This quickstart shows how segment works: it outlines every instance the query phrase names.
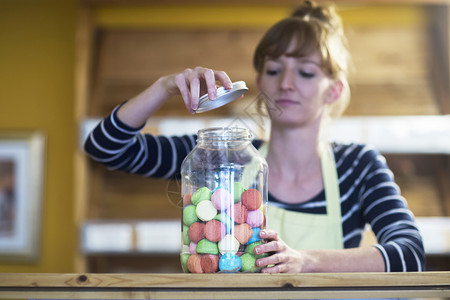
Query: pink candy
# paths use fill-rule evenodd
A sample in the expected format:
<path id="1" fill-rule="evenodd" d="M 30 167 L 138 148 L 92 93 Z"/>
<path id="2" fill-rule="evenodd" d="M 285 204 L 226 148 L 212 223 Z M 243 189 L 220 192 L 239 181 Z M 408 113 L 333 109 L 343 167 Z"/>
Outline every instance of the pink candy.
<path id="1" fill-rule="evenodd" d="M 226 189 L 222 188 L 219 188 L 215 190 L 211 196 L 211 200 L 213 204 L 214 207 L 218 210 L 225 210 L 229 208 L 234 201 L 231 196 L 230 192 Z"/>
<path id="2" fill-rule="evenodd" d="M 262 211 L 258 209 L 256 210 L 248 211 L 248 214 L 246 223 L 250 225 L 252 228 L 259 227 L 263 224 L 264 219 L 264 215 Z"/>

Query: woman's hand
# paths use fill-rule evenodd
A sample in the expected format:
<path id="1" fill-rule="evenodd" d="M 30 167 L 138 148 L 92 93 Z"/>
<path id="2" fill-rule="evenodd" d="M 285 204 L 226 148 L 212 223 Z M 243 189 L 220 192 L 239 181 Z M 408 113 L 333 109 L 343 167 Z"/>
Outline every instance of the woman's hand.
<path id="1" fill-rule="evenodd" d="M 261 273 L 296 273 L 307 272 L 306 267 L 307 257 L 300 251 L 291 248 L 279 237 L 277 231 L 266 229 L 260 232 L 260 237 L 267 241 L 265 244 L 255 247 L 255 254 L 259 255 L 263 253 L 268 253 L 270 256 L 258 259 L 256 263 L 258 267 L 264 267 Z"/>
<path id="2" fill-rule="evenodd" d="M 212 69 L 201 67 L 196 67 L 193 69 L 186 69 L 182 72 L 177 74 L 173 74 L 162 78 L 164 87 L 169 95 L 181 94 L 186 107 L 190 113 L 194 113 L 198 107 L 199 97 L 207 92 L 209 97 L 213 101 L 217 96 L 217 89 L 216 82 L 218 81 L 227 89 L 232 89 L 232 83 L 227 74 L 223 71 L 212 70 Z"/>
<path id="3" fill-rule="evenodd" d="M 148 88 L 128 101 L 120 107 L 117 113 L 120 120 L 129 126 L 134 127 L 140 127 L 170 98 L 175 95 L 181 94 L 186 107 L 190 113 L 194 113 L 198 106 L 200 96 L 207 92 L 210 99 L 215 99 L 217 95 L 216 81 L 220 83 L 227 89 L 232 89 L 232 83 L 227 74 L 223 71 L 219 71 L 201 67 L 197 67 L 193 69 L 187 69 L 179 73 L 161 77 Z"/>

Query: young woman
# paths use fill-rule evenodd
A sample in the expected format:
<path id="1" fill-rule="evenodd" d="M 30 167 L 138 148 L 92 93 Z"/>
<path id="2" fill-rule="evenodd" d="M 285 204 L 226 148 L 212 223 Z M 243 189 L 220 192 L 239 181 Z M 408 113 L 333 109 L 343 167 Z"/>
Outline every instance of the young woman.
<path id="1" fill-rule="evenodd" d="M 255 248 L 256 254 L 268 252 L 269 256 L 257 260 L 257 265 L 263 268 L 261 272 L 307 272 L 422 271 L 424 267 L 424 251 L 421 237 L 414 221 L 414 217 L 403 198 L 383 157 L 374 149 L 368 145 L 326 143 L 322 138 L 327 118 L 339 115 L 347 105 L 349 98 L 349 89 L 347 81 L 348 53 L 340 20 L 332 7 L 322 6 L 306 1 L 289 17 L 275 24 L 260 41 L 254 56 L 254 66 L 257 72 L 257 86 L 266 97 L 266 105 L 271 121 L 271 132 L 269 141 L 254 140 L 254 144 L 266 158 L 269 168 L 269 206 L 270 229 L 261 231 L 260 237 L 269 241 Z M 168 178 L 179 174 L 181 162 L 195 145 L 195 136 L 172 137 L 145 135 L 140 132 L 148 118 L 173 95 L 181 94 L 188 111 L 193 113 L 198 105 L 199 96 L 207 92 L 211 100 L 216 98 L 216 83 L 220 82 L 225 88 L 231 88 L 232 81 L 225 72 L 200 67 L 162 77 L 140 94 L 119 106 L 93 130 L 86 141 L 85 149 L 92 158 L 113 168 L 149 176 Z M 368 247 L 358 247 L 366 224 L 370 224 L 377 238 L 378 244 Z"/>

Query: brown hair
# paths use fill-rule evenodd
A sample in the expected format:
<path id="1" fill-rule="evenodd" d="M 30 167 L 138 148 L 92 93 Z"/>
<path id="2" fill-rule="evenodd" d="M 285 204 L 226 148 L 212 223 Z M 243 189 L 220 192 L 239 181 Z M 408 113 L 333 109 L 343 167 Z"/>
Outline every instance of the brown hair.
<path id="1" fill-rule="evenodd" d="M 319 6 L 311 1 L 305 1 L 288 17 L 280 21 L 271 27 L 262 38 L 255 51 L 254 55 L 253 64 L 256 71 L 260 74 L 262 73 L 264 64 L 267 59 L 273 59 L 279 57 L 284 54 L 288 56 L 301 57 L 309 55 L 318 50 L 321 55 L 321 66 L 323 71 L 329 76 L 334 79 L 341 80 L 344 86 L 344 90 L 340 100 L 335 102 L 330 109 L 330 116 L 337 116 L 341 114 L 348 104 L 350 96 L 347 79 L 350 59 L 347 47 L 347 42 L 343 30 L 342 23 L 333 6 Z M 295 41 L 295 48 L 287 54 L 287 51 L 292 41 Z"/>

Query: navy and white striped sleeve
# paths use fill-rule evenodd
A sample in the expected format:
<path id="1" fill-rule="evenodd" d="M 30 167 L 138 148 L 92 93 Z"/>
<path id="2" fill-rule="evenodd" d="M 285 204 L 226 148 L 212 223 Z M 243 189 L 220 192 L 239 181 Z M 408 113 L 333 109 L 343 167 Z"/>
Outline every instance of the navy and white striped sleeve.
<path id="1" fill-rule="evenodd" d="M 374 246 L 380 251 L 384 259 L 386 272 L 424 271 L 425 257 L 423 244 L 421 236 L 414 219 L 414 215 L 408 207 L 405 199 L 401 196 L 399 187 L 394 181 L 393 174 L 387 165 L 384 157 L 374 149 L 366 146 L 363 159 L 367 161 L 370 166 L 369 172 L 365 177 L 361 194 L 361 199 L 363 216 L 370 224 L 377 238 L 378 244 Z"/>
<path id="2" fill-rule="evenodd" d="M 85 151 L 92 159 L 105 165 L 111 169 L 124 171 L 130 173 L 140 174 L 148 177 L 169 178 L 179 175 L 182 162 L 188 153 L 192 150 L 196 143 L 194 135 L 186 135 L 179 137 L 156 136 L 148 134 L 142 134 L 141 131 L 144 125 L 138 128 L 133 128 L 120 121 L 117 116 L 117 112 L 118 107 L 107 117 L 100 122 L 89 135 L 86 140 L 84 146 Z"/>

